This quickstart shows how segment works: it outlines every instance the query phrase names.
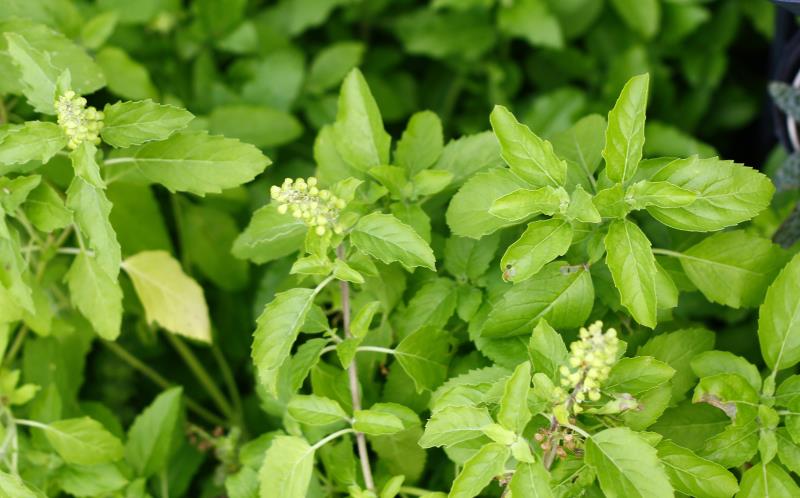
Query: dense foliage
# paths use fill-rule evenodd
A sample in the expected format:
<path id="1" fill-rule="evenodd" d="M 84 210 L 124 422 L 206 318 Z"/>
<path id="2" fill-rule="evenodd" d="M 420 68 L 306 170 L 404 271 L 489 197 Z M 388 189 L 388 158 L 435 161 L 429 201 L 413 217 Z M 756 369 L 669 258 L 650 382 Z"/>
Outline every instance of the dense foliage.
<path id="1" fill-rule="evenodd" d="M 727 497 L 800 496 L 800 256 L 796 255 L 797 156 L 776 151 L 763 171 L 718 157 L 716 149 L 737 151 L 728 137 L 753 121 L 762 103 L 766 80 L 734 70 L 738 56 L 770 38 L 772 11 L 767 1 L 585 0 L 435 0 L 431 2 L 332 0 L 231 1 L 3 0 L 0 4 L 0 394 L 0 496 L 304 498 L 309 497 Z M 775 84 L 771 91 L 788 116 L 800 117 L 797 90 Z"/>

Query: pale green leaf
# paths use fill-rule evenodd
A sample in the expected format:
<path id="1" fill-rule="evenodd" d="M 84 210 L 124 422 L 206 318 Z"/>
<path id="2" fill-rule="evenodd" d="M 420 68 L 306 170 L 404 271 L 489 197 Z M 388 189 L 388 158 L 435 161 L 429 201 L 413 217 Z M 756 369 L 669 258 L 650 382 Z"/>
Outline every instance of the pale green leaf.
<path id="1" fill-rule="evenodd" d="M 434 412 L 426 424 L 424 433 L 418 444 L 424 448 L 439 446 L 451 446 L 483 436 L 483 428 L 493 422 L 486 408 L 479 408 L 471 406 L 450 406 Z"/>
<path id="2" fill-rule="evenodd" d="M 56 451 L 66 462 L 81 465 L 93 465 L 116 461 L 123 457 L 124 451 L 121 441 L 105 429 L 102 424 L 88 417 L 82 417 L 57 421 L 49 424 L 45 432 L 46 437 Z"/>
<path id="3" fill-rule="evenodd" d="M 32 121 L 20 125 L 12 125 L 0 135 L 0 163 L 8 165 L 13 164 L 21 164 L 34 160 L 45 163 L 67 145 L 67 137 L 63 130 L 55 123 Z"/>
<path id="4" fill-rule="evenodd" d="M 373 213 L 361 218 L 351 232 L 351 242 L 362 251 L 388 264 L 397 261 L 409 270 L 415 267 L 420 266 L 435 270 L 435 260 L 432 250 L 424 240 L 409 226 L 401 222 L 392 215 L 377 213 Z"/>
<path id="5" fill-rule="evenodd" d="M 775 463 L 766 464 L 761 462 L 748 469 L 742 476 L 740 487 L 740 492 L 736 495 L 743 497 L 786 498 L 793 498 L 800 495 L 800 488 L 795 482 L 791 475 L 786 472 L 782 467 Z"/>
<path id="6" fill-rule="evenodd" d="M 298 437 L 290 436 L 278 436 L 273 440 L 272 444 L 267 451 L 259 473 L 260 489 L 259 498 L 271 498 L 279 496 L 283 498 L 306 498 L 314 466 L 314 449 L 304 440 Z"/>
<path id="7" fill-rule="evenodd" d="M 190 112 L 175 106 L 159 104 L 149 100 L 133 102 L 118 102 L 114 104 L 107 104 L 104 109 L 104 123 L 101 133 L 102 140 L 115 147 L 127 147 L 144 143 L 149 141 L 164 140 L 177 131 L 185 128 L 194 117 Z"/>
<path id="8" fill-rule="evenodd" d="M 148 477 L 155 474 L 163 469 L 177 449 L 177 445 L 183 437 L 183 430 L 181 426 L 181 411 L 182 387 L 176 387 L 165 391 L 158 395 L 136 418 L 128 431 L 128 437 L 125 448 L 126 459 L 133 467 L 138 475 L 142 477 Z"/>
<path id="9" fill-rule="evenodd" d="M 616 287 L 620 293 L 622 303 L 628 310 L 636 321 L 653 329 L 656 325 L 657 304 L 655 276 L 656 272 L 655 259 L 650 248 L 650 242 L 642 231 L 633 223 L 627 220 L 619 220 L 612 223 L 605 239 L 605 245 L 607 253 L 606 262 L 611 273 Z"/>
<path id="10" fill-rule="evenodd" d="M 760 346 L 765 362 L 770 368 L 779 369 L 789 368 L 800 361 L 800 255 L 796 255 L 779 274 L 767 291 L 764 301 L 759 310 L 759 320 L 758 333 Z"/>
<path id="11" fill-rule="evenodd" d="M 573 233 L 570 224 L 557 218 L 531 222 L 521 237 L 508 247 L 501 260 L 500 265 L 504 280 L 516 283 L 526 280 L 538 273 L 547 263 L 566 253 L 572 243 Z"/>
<path id="12" fill-rule="evenodd" d="M 290 215 L 278 213 L 275 204 L 269 204 L 259 209 L 254 213 L 248 226 L 237 238 L 234 242 L 232 250 L 234 256 L 241 259 L 248 259 L 259 264 L 280 258 L 298 250 L 302 245 L 308 230 L 307 226 L 300 220 Z"/>
<path id="13" fill-rule="evenodd" d="M 493 215 L 489 211 L 496 200 L 519 189 L 528 187 L 525 182 L 509 170 L 504 168 L 498 168 L 479 173 L 468 180 L 453 197 L 446 212 L 447 224 L 455 235 L 478 239 L 514 223 Z"/>
<path id="14" fill-rule="evenodd" d="M 504 427 L 521 435 L 532 415 L 528 407 L 528 394 L 531 388 L 531 363 L 525 362 L 518 366 L 506 382 L 504 388 L 497 417 L 497 422 Z"/>
<path id="15" fill-rule="evenodd" d="M 540 463 L 527 463 L 521 462 L 517 464 L 515 472 L 509 485 L 513 497 L 520 498 L 551 498 L 554 496 L 550 483 L 550 476 Z"/>
<path id="16" fill-rule="evenodd" d="M 496 443 L 490 443 L 485 445 L 474 455 L 464 463 L 460 473 L 456 477 L 447 498 L 472 498 L 476 496 L 497 476 L 503 473 L 506 461 L 510 455 L 510 451 L 507 446 Z"/>
<path id="17" fill-rule="evenodd" d="M 520 221 L 536 214 L 544 214 L 550 216 L 559 211 L 563 203 L 568 202 L 567 193 L 562 189 L 558 189 L 548 186 L 535 189 L 518 189 L 493 201 L 489 210 L 490 214 L 499 218 L 513 222 Z"/>
<path id="18" fill-rule="evenodd" d="M 430 111 L 422 111 L 412 115 L 404 132 L 397 144 L 396 157 L 396 163 L 400 166 L 404 167 L 410 176 L 429 168 L 434 165 L 441 154 L 444 147 L 442 125 L 437 115 Z"/>
<path id="19" fill-rule="evenodd" d="M 106 340 L 115 340 L 120 332 L 122 317 L 122 291 L 117 282 L 102 269 L 95 257 L 89 255 L 82 251 L 75 258 L 65 278 L 68 285 L 72 302 L 89 321 L 97 333 Z"/>
<path id="20" fill-rule="evenodd" d="M 121 257 L 121 250 L 114 230 L 109 220 L 110 213 L 112 206 L 103 190 L 92 186 L 80 177 L 74 177 L 67 191 L 66 205 L 73 213 L 76 224 L 83 236 L 88 238 L 88 246 L 95 252 L 95 257 L 102 268 L 112 279 L 116 279 L 119 272 Z"/>
<path id="21" fill-rule="evenodd" d="M 645 137 L 645 117 L 648 97 L 649 75 L 644 74 L 631 78 L 625 85 L 613 109 L 609 112 L 605 147 L 602 154 L 606 162 L 606 173 L 611 180 L 622 183 L 628 182 L 635 174 L 642 156 Z"/>
<path id="22" fill-rule="evenodd" d="M 322 426 L 349 419 L 347 415 L 338 402 L 329 398 L 313 395 L 295 395 L 289 401 L 287 407 L 287 411 L 293 418 L 299 422 L 310 425 L 318 425 Z"/>
<path id="23" fill-rule="evenodd" d="M 403 422 L 399 417 L 389 412 L 369 409 L 370 410 L 358 410 L 354 412 L 354 418 L 353 427 L 356 431 L 375 436 L 395 434 L 405 429 Z"/>
<path id="24" fill-rule="evenodd" d="M 690 450 L 682 447 L 668 440 L 664 440 L 657 445 L 658 455 L 671 482 L 677 491 L 698 498 L 730 498 L 738 491 L 739 487 L 736 477 L 729 471 L 720 465 L 711 461 L 698 456 Z"/>

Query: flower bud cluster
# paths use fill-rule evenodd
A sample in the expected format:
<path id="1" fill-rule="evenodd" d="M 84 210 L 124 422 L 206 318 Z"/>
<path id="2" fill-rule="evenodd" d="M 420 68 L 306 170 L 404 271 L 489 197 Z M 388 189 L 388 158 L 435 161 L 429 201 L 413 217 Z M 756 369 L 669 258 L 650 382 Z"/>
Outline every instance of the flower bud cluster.
<path id="1" fill-rule="evenodd" d="M 65 132 L 69 138 L 68 145 L 69 149 L 75 149 L 82 143 L 87 141 L 96 145 L 100 143 L 99 133 L 103 126 L 104 113 L 91 106 L 86 107 L 87 100 L 70 90 L 61 95 L 55 102 L 58 123 Z"/>
<path id="2" fill-rule="evenodd" d="M 278 212 L 282 214 L 289 213 L 296 218 L 301 219 L 310 227 L 314 229 L 317 235 L 323 236 L 329 228 L 335 233 L 341 233 L 342 229 L 338 222 L 340 211 L 346 207 L 346 202 L 333 194 L 328 190 L 318 188 L 316 178 L 310 177 L 306 180 L 299 178 L 295 180 L 286 178 L 281 186 L 272 186 L 270 190 L 271 198 L 278 202 Z"/>
<path id="3" fill-rule="evenodd" d="M 616 361 L 618 346 L 617 332 L 612 328 L 603 333 L 602 322 L 598 321 L 586 328 L 580 328 L 580 340 L 572 343 L 570 347 L 570 354 L 567 365 L 562 365 L 559 371 L 561 375 L 561 393 L 571 392 L 574 399 L 573 412 L 578 414 L 581 410 L 579 405 L 587 398 L 592 401 L 597 401 L 601 398 L 600 387 L 607 378 L 613 365 Z"/>

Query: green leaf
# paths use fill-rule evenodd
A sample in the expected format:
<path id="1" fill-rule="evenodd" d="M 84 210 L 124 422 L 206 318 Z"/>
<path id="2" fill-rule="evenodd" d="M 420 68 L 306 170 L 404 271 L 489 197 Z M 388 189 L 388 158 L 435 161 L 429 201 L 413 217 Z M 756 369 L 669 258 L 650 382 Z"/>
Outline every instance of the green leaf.
<path id="1" fill-rule="evenodd" d="M 444 268 L 452 275 L 459 279 L 470 280 L 475 280 L 485 273 L 494 257 L 499 244 L 499 236 L 491 235 L 478 240 L 462 237 L 451 237 L 446 240 L 444 252 Z"/>
<path id="2" fill-rule="evenodd" d="M 50 54 L 33 46 L 20 34 L 11 32 L 5 33 L 8 53 L 11 57 L 20 75 L 23 91 L 28 101 L 38 112 L 50 114 L 54 114 L 54 108 L 56 81 L 61 73 L 52 62 Z"/>
<path id="3" fill-rule="evenodd" d="M 288 357 L 292 347 L 311 307 L 316 294 L 313 289 L 295 288 L 290 290 L 276 294 L 274 299 L 265 307 L 258 319 L 252 347 L 252 358 L 257 370 L 259 380 L 270 394 L 276 395 L 278 371 Z"/>
<path id="4" fill-rule="evenodd" d="M 506 461 L 510 455 L 510 451 L 507 446 L 496 443 L 490 443 L 483 446 L 478 452 L 465 462 L 460 472 L 456 477 L 447 498 L 472 498 L 476 496 L 497 476 L 503 473 Z"/>
<path id="5" fill-rule="evenodd" d="M 65 207 L 64 202 L 59 194 L 53 187 L 46 183 L 40 183 L 28 196 L 23 206 L 24 213 L 37 230 L 48 233 L 58 229 L 64 228 L 72 222 L 72 213 Z"/>
<path id="6" fill-rule="evenodd" d="M 86 497 L 107 495 L 124 487 L 129 482 L 115 464 L 103 464 L 91 466 L 65 466 L 59 469 L 57 476 L 57 480 L 63 491 L 78 497 Z"/>
<path id="7" fill-rule="evenodd" d="M 259 473 L 260 487 L 260 498 L 269 498 L 277 496 L 288 498 L 306 498 L 314 466 L 314 448 L 310 447 L 306 441 L 298 437 L 290 436 L 277 436 L 267 451 Z"/>
<path id="8" fill-rule="evenodd" d="M 457 290 L 453 281 L 446 278 L 435 278 L 428 282 L 417 291 L 408 303 L 405 313 L 400 315 L 400 320 L 396 328 L 400 336 L 404 337 L 424 327 L 444 328 L 456 308 Z"/>
<path id="9" fill-rule="evenodd" d="M 613 109 L 609 112 L 605 147 L 602 154 L 606 162 L 606 173 L 610 180 L 621 183 L 626 183 L 634 177 L 641 159 L 645 137 L 645 119 L 648 96 L 649 74 L 642 74 L 632 78 L 626 83 L 619 96 Z"/>
<path id="10" fill-rule="evenodd" d="M 494 232 L 501 228 L 515 224 L 514 223 L 491 214 L 490 210 L 496 200 L 517 190 L 528 187 L 526 183 L 509 170 L 504 168 L 498 168 L 476 174 L 468 180 L 453 197 L 446 212 L 447 224 L 455 235 L 477 239 Z"/>
<path id="11" fill-rule="evenodd" d="M 569 205 L 565 214 L 566 219 L 587 223 L 601 223 L 602 219 L 601 214 L 594 205 L 593 198 L 589 193 L 585 191 L 581 185 L 577 185 L 570 198 Z"/>
<path id="12" fill-rule="evenodd" d="M 674 369 L 675 373 L 671 380 L 672 390 L 672 401 L 680 401 L 689 389 L 694 386 L 697 377 L 690 366 L 691 362 L 705 351 L 712 349 L 714 345 L 715 337 L 714 333 L 702 328 L 691 328 L 658 335 L 647 341 L 636 353 L 640 356 L 649 356 L 668 364 Z"/>
<path id="13" fill-rule="evenodd" d="M 173 192 L 182 191 L 193 193 L 201 196 L 210 193 L 218 193 L 225 189 L 235 187 L 250 181 L 263 171 L 271 161 L 252 145 L 242 143 L 237 140 L 218 136 L 208 135 L 203 132 L 181 132 L 173 135 L 162 141 L 147 143 L 135 150 L 131 158 L 124 161 L 133 163 L 134 168 L 149 180 L 163 185 Z"/>
<path id="14" fill-rule="evenodd" d="M 354 417 L 353 427 L 356 431 L 375 436 L 394 434 L 399 432 L 405 429 L 403 422 L 400 418 L 393 414 L 385 411 L 371 410 L 355 410 Z"/>
<path id="15" fill-rule="evenodd" d="M 656 0 L 613 0 L 611 2 L 618 14 L 629 28 L 638 33 L 646 39 L 650 39 L 658 33 L 661 14 L 661 8 L 660 3 Z"/>
<path id="16" fill-rule="evenodd" d="M 769 367 L 778 370 L 791 367 L 800 362 L 800 255 L 796 255 L 783 269 L 768 289 L 763 303 L 759 309 L 759 323 L 758 330 L 759 342 L 764 360 Z"/>
<path id="17" fill-rule="evenodd" d="M 399 262 L 406 268 L 410 270 L 415 267 L 420 266 L 435 270 L 435 260 L 432 250 L 424 240 L 409 226 L 401 222 L 391 214 L 373 213 L 361 218 L 351 232 L 351 242 L 362 251 L 386 263 Z"/>
<path id="18" fill-rule="evenodd" d="M 436 388 L 446 379 L 449 362 L 452 354 L 451 337 L 449 333 L 438 328 L 423 327 L 403 339 L 397 346 L 394 353 L 396 359 L 404 370 L 413 380 L 418 394 L 426 389 L 431 390 Z"/>
<path id="19" fill-rule="evenodd" d="M 790 498 L 800 495 L 800 489 L 791 476 L 781 467 L 775 463 L 765 464 L 762 462 L 748 469 L 742 476 L 740 487 L 740 493 L 736 496 L 749 497 Z"/>
<path id="20" fill-rule="evenodd" d="M 108 85 L 108 89 L 115 94 L 127 100 L 142 100 L 158 97 L 159 93 L 152 82 L 147 68 L 133 59 L 122 49 L 111 46 L 106 46 L 99 51 L 95 57 L 102 70 Z"/>
<path id="21" fill-rule="evenodd" d="M 28 274 L 16 232 L 11 231 L 11 238 L 0 237 L 0 303 L 4 294 L 13 311 L 17 306 L 32 314 L 36 312 L 31 288 L 27 281 Z M 12 311 L 9 315 L 13 317 L 16 313 Z M 4 288 L 6 292 L 2 292 Z"/>
<path id="22" fill-rule="evenodd" d="M 737 374 L 723 373 L 701 378 L 695 390 L 692 401 L 695 403 L 704 402 L 722 410 L 737 425 L 744 425 L 754 420 L 757 415 L 757 409 L 759 394 L 743 377 Z"/>
<path id="23" fill-rule="evenodd" d="M 20 477 L 1 471 L 0 472 L 0 495 L 4 498 L 45 498 L 44 494 L 38 491 L 34 492 L 28 487 Z"/>
<path id="24" fill-rule="evenodd" d="M 699 454 L 703 457 L 713 461 L 727 468 L 736 467 L 750 460 L 758 452 L 759 430 L 759 425 L 755 421 L 745 425 L 729 425 L 721 432 L 708 439 Z"/>
<path id="25" fill-rule="evenodd" d="M 452 184 L 461 186 L 465 181 L 476 173 L 494 168 L 501 168 L 505 170 L 498 141 L 491 131 L 486 131 L 481 133 L 466 135 L 448 142 L 435 166 L 436 170 L 446 170 L 453 174 Z M 524 186 L 524 182 L 520 182 L 520 186 Z"/>
<path id="26" fill-rule="evenodd" d="M 657 447 L 658 455 L 670 480 L 676 491 L 699 498 L 731 498 L 739 489 L 737 479 L 732 473 L 720 465 L 700 457 L 690 450 L 677 445 L 671 441 L 665 440 L 659 443 Z"/>
<path id="27" fill-rule="evenodd" d="M 569 201 L 565 190 L 546 186 L 534 190 L 528 189 L 518 189 L 493 201 L 489 210 L 490 214 L 504 220 L 515 222 L 520 221 L 537 214 L 544 214 L 550 216 L 559 211 L 562 205 Z"/>
<path id="28" fill-rule="evenodd" d="M 500 265 L 504 280 L 516 283 L 529 279 L 536 274 L 548 263 L 567 252 L 572 242 L 573 234 L 570 224 L 565 221 L 557 219 L 552 219 L 531 222 L 522 236 L 509 247 L 501 259 Z"/>
<path id="29" fill-rule="evenodd" d="M 116 234 L 108 219 L 112 207 L 103 190 L 92 186 L 80 177 L 74 177 L 67 191 L 66 205 L 74 214 L 74 219 L 82 234 L 88 238 L 88 246 L 94 251 L 96 259 L 101 267 L 111 278 L 115 280 L 119 272 L 121 256 L 121 250 L 116 238 Z"/>
<path id="30" fill-rule="evenodd" d="M 568 356 L 568 352 L 561 335 L 556 332 L 545 319 L 541 319 L 534 329 L 529 342 L 528 349 L 528 353 L 534 371 L 544 373 L 552 380 L 556 380 L 559 375 L 558 372 L 559 367 L 567 361 Z"/>
<path id="31" fill-rule="evenodd" d="M 175 132 L 185 128 L 194 117 L 190 112 L 175 106 L 159 104 L 149 100 L 134 102 L 118 102 L 114 104 L 107 104 L 104 109 L 104 121 L 101 136 L 105 142 L 115 147 L 128 147 L 151 141 L 164 140 Z"/>
<path id="32" fill-rule="evenodd" d="M 563 38 L 562 29 L 557 17 L 551 10 L 550 4 L 545 0 L 521 0 L 513 3 L 501 4 L 501 8 L 498 14 L 498 27 L 504 32 L 514 37 L 525 39 L 529 43 L 534 46 L 557 48 L 563 48 Z"/>
<path id="33" fill-rule="evenodd" d="M 395 158 L 398 165 L 404 167 L 410 176 L 429 168 L 434 165 L 441 154 L 444 147 L 442 125 L 437 115 L 430 111 L 422 111 L 412 115 L 404 132 L 398 143 Z"/>
<path id="34" fill-rule="evenodd" d="M 103 12 L 94 16 L 85 23 L 81 30 L 81 39 L 82 45 L 92 50 L 96 50 L 102 46 L 113 33 L 119 19 L 119 15 L 113 11 Z"/>
<path id="35" fill-rule="evenodd" d="M 689 158 L 674 160 L 656 172 L 649 180 L 657 182 L 665 181 L 685 189 L 696 192 L 697 198 L 693 203 L 685 207 L 667 208 L 652 206 L 647 207 L 648 212 L 659 221 L 673 228 L 690 231 L 715 231 L 751 219 L 767 207 L 775 189 L 767 177 L 748 167 L 715 158 L 700 159 L 695 156 Z"/>
<path id="36" fill-rule="evenodd" d="M 674 208 L 687 206 L 694 202 L 697 196 L 695 192 L 673 185 L 668 182 L 654 182 L 643 180 L 633 184 L 625 192 L 626 200 L 633 210 L 637 210 L 652 206 L 667 208 Z"/>
<path id="37" fill-rule="evenodd" d="M 586 463 L 595 470 L 602 490 L 608 498 L 665 498 L 674 496 L 673 489 L 663 468 L 660 463 L 655 449 L 643 438 L 638 434 L 625 427 L 602 430 L 587 440 L 585 458 Z"/>
<path id="38" fill-rule="evenodd" d="M 282 145 L 294 141 L 303 134 L 303 124 L 290 113 L 263 106 L 237 104 L 215 107 L 209 117 L 209 131 L 214 134 L 238 139 L 243 142 L 264 148 Z"/>
<path id="39" fill-rule="evenodd" d="M 88 417 L 82 417 L 57 421 L 49 424 L 45 436 L 56 451 L 66 462 L 81 465 L 93 465 L 116 461 L 123 457 L 124 451 L 122 443 L 104 428 L 102 424 Z"/>
<path id="40" fill-rule="evenodd" d="M 652 328 L 656 327 L 657 312 L 656 289 L 655 276 L 656 272 L 655 259 L 650 248 L 650 242 L 642 231 L 633 223 L 627 220 L 618 220 L 611 224 L 605 240 L 605 245 L 607 253 L 606 263 L 611 273 L 615 286 L 619 290 L 622 304 L 626 307 L 636 321 L 645 326 Z"/>
<path id="41" fill-rule="evenodd" d="M 208 310 L 202 287 L 194 280 L 184 273 L 179 263 L 166 251 L 143 251 L 124 260 L 123 267 L 131 279 L 137 294 L 144 308 L 149 323 L 157 322 L 163 328 L 173 333 L 204 342 L 211 342 L 211 334 Z"/>
<path id="42" fill-rule="evenodd" d="M 599 191 L 592 199 L 593 204 L 602 218 L 624 218 L 630 211 L 630 207 L 625 200 L 625 191 L 622 184 L 618 183 L 611 187 Z"/>
<path id="43" fill-rule="evenodd" d="M 565 159 L 568 165 L 568 178 L 576 178 L 582 180 L 590 178 L 600 164 L 605 141 L 606 119 L 598 114 L 592 114 L 581 119 L 571 128 L 555 135 L 552 140 L 553 147 L 557 155 Z"/>
<path id="44" fill-rule="evenodd" d="M 497 417 L 497 422 L 504 427 L 521 435 L 532 415 L 528 407 L 528 394 L 531 388 L 531 364 L 526 361 L 517 367 L 514 372 L 505 384 Z"/>
<path id="45" fill-rule="evenodd" d="M 699 354 L 691 360 L 690 366 L 694 373 L 698 377 L 707 377 L 723 373 L 732 373 L 737 374 L 746 380 L 755 390 L 759 390 L 762 384 L 761 377 L 757 367 L 741 357 L 727 351 L 707 351 Z"/>
<path id="46" fill-rule="evenodd" d="M 335 142 L 337 151 L 346 162 L 358 170 L 365 171 L 374 166 L 389 164 L 389 153 L 391 138 L 384 129 L 380 111 L 361 72 L 357 69 L 353 69 L 346 77 L 342 85 L 338 106 L 337 120 L 334 126 Z"/>
<path id="47" fill-rule="evenodd" d="M 764 239 L 743 230 L 716 233 L 686 250 L 678 258 L 687 276 L 698 289 L 711 301 L 735 308 L 756 306 L 760 304 L 769 285 L 786 260 L 784 253 L 779 247 Z"/>
<path id="48" fill-rule="evenodd" d="M 424 433 L 418 444 L 424 448 L 443 446 L 451 446 L 483 436 L 483 428 L 493 422 L 486 408 L 481 408 L 470 406 L 449 406 L 433 413 L 426 424 Z"/>
<path id="49" fill-rule="evenodd" d="M 138 475 L 142 477 L 149 477 L 163 470 L 177 449 L 177 445 L 184 435 L 181 425 L 182 387 L 174 387 L 159 394 L 135 419 L 128 432 L 128 437 L 125 449 L 126 459 L 133 467 Z"/>
<path id="50" fill-rule="evenodd" d="M 101 267 L 96 259 L 84 252 L 80 252 L 75 258 L 65 278 L 68 285 L 72 302 L 89 321 L 97 333 L 106 340 L 115 340 L 120 332 L 122 317 L 122 291 L 117 282 L 108 275 Z"/>
<path id="51" fill-rule="evenodd" d="M 61 128 L 54 123 L 34 121 L 30 121 L 20 125 L 10 125 L 0 136 L 0 163 L 8 165 L 15 164 L 23 164 L 29 161 L 38 161 L 45 163 L 67 145 L 67 136 Z"/>
<path id="52" fill-rule="evenodd" d="M 654 431 L 684 447 L 697 451 L 702 449 L 706 440 L 718 434 L 730 425 L 730 420 L 721 411 L 706 404 L 694 404 L 687 400 L 672 408 L 667 409 L 655 424 L 651 426 L 650 430 Z"/>
<path id="53" fill-rule="evenodd" d="M 305 87 L 312 93 L 319 94 L 339 84 L 349 71 L 360 64 L 366 47 L 362 42 L 346 41 L 335 43 L 323 49 L 316 55 L 311 63 Z"/>
<path id="54" fill-rule="evenodd" d="M 421 171 L 413 176 L 412 180 L 414 196 L 419 197 L 431 196 L 440 192 L 449 186 L 453 178 L 453 174 L 447 171 L 430 169 Z"/>
<path id="55" fill-rule="evenodd" d="M 512 495 L 517 498 L 551 498 L 554 496 L 550 484 L 550 476 L 540 463 L 527 463 L 521 462 L 517 464 L 515 472 L 509 485 Z"/>
<path id="56" fill-rule="evenodd" d="M 495 303 L 481 331 L 483 337 L 496 338 L 530 334 L 536 324 L 544 317 L 555 328 L 569 328 L 582 326 L 591 312 L 594 302 L 594 289 L 590 273 L 584 269 L 574 272 L 561 272 L 564 263 L 556 261 L 546 266 L 534 277 L 512 287 Z"/>
<path id="57" fill-rule="evenodd" d="M 630 358 L 622 358 L 613 366 L 603 385 L 604 390 L 612 392 L 626 393 L 637 395 L 650 390 L 667 382 L 674 376 L 675 370 L 666 363 L 647 356 L 639 356 Z"/>
<path id="58" fill-rule="evenodd" d="M 297 421 L 306 424 L 316 426 L 323 426 L 349 419 L 347 415 L 340 405 L 335 401 L 325 397 L 313 395 L 295 395 L 289 401 L 287 408 L 288 413 Z"/>
<path id="59" fill-rule="evenodd" d="M 258 264 L 281 258 L 298 250 L 302 245 L 308 230 L 304 223 L 290 215 L 278 213 L 274 204 L 269 204 L 257 210 L 254 214 L 247 228 L 238 236 L 234 242 L 232 250 L 233 255 L 241 259 L 248 259 Z"/>
<path id="60" fill-rule="evenodd" d="M 497 105 L 493 110 L 490 116 L 490 121 L 495 134 L 500 142 L 502 156 L 513 172 L 531 185 L 536 187 L 549 186 L 557 187 L 565 184 L 567 164 L 555 155 L 551 143 L 535 135 L 528 127 L 518 122 L 507 108 Z"/>

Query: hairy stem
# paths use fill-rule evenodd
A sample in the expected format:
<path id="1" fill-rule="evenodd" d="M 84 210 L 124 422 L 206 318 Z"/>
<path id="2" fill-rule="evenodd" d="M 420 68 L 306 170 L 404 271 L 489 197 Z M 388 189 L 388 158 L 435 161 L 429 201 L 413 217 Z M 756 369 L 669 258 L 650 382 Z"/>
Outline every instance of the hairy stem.
<path id="1" fill-rule="evenodd" d="M 356 439 L 358 452 L 365 483 L 368 490 L 373 491 L 375 488 L 367 448 L 365 434 L 356 431 Z M 341 294 L 343 326 L 345 338 L 351 338 L 350 327 L 350 295 L 348 281 L 339 281 Z M 361 396 L 359 388 L 357 365 L 357 361 L 352 361 L 348 369 L 349 387 L 350 388 L 353 411 L 361 410 Z M 345 260 L 345 249 L 343 245 L 339 245 L 336 250 L 337 256 L 340 260 Z"/>

